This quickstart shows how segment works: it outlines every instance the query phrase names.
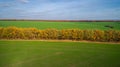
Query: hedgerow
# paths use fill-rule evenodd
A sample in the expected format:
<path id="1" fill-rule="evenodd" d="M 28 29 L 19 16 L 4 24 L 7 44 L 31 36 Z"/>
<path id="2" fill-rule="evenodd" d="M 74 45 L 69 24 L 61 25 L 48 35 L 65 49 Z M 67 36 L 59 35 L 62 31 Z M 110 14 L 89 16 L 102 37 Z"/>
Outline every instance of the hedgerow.
<path id="1" fill-rule="evenodd" d="M 10 27 L 2 28 L 1 26 L 0 31 L 0 39 L 29 39 L 27 40 L 32 39 L 44 39 L 59 40 L 79 40 L 77 41 L 81 40 L 96 41 L 112 42 L 120 42 L 120 31 L 116 30 L 104 30 L 106 31 L 100 30 L 88 30 L 72 29 L 67 29 L 61 30 L 51 29 L 39 30 L 35 28 L 24 28 Z"/>

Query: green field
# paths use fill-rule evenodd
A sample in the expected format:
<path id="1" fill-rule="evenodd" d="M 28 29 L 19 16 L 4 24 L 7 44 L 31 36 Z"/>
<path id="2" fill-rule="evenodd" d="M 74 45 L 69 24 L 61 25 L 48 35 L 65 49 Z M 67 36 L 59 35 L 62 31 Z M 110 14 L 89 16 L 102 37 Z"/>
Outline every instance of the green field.
<path id="1" fill-rule="evenodd" d="M 5 41 L 1 40 L 0 43 L 0 67 L 120 67 L 120 44 L 110 44 L 96 43 L 92 43 L 68 42 L 52 42 L 34 41 Z"/>
<path id="2" fill-rule="evenodd" d="M 31 27 L 39 29 L 46 29 L 50 28 L 61 29 L 92 29 L 92 30 L 96 29 L 103 30 L 108 30 L 112 28 L 104 27 L 107 25 L 115 27 L 112 29 L 116 30 L 120 30 L 120 22 L 47 22 L 33 21 L 0 21 L 0 27 L 17 26 L 15 27 L 29 28 L 30 27 L 31 29 Z"/>
<path id="3" fill-rule="evenodd" d="M 120 67 L 120 44 L 115 44 L 95 43 L 87 42 L 89 43 L 81 42 L 62 42 L 38 41 L 20 41 L 16 40 L 14 41 L 6 40 L 8 41 L 2 40 L 0 40 L 0 67 Z M 7 27 L 14 26 L 22 28 L 32 28 L 43 29 L 47 29 L 54 28 L 59 30 L 64 29 L 79 29 L 86 30 L 84 29 L 91 30 L 96 30 L 94 29 L 103 30 L 109 30 L 111 29 L 116 30 L 120 30 L 120 22 L 49 22 L 31 21 L 0 21 L 0 27 Z M 104 26 L 111 26 L 114 28 L 109 28 Z"/>

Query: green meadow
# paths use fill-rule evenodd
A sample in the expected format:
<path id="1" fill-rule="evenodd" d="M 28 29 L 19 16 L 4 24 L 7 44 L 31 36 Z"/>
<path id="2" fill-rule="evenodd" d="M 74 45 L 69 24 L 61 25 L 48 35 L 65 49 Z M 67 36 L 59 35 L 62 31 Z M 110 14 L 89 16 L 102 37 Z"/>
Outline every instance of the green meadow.
<path id="1" fill-rule="evenodd" d="M 103 43 L 85 42 L 64 42 L 56 41 L 58 42 L 53 41 L 53 42 L 48 41 L 30 40 L 0 40 L 0 67 L 120 67 L 120 42 L 119 44 L 113 43 Z M 91 30 L 120 30 L 120 22 L 55 22 L 29 21 L 0 21 L 0 27 L 9 27 L 13 26 L 23 28 L 35 28 L 43 30 L 46 29 L 56 29 L 60 30 L 65 29 L 72 29 Z M 112 26 L 112 28 L 108 27 L 105 26 Z"/>
<path id="2" fill-rule="evenodd" d="M 58 42 L 40 41 L 9 41 L 1 40 L 0 43 L 0 67 L 120 67 L 120 44 L 114 44 L 94 43 L 76 42 Z"/>
<path id="3" fill-rule="evenodd" d="M 42 21 L 44 22 L 40 21 L 0 21 L 0 27 L 6 27 L 13 26 L 25 28 L 29 28 L 33 27 L 31 28 L 44 29 L 51 29 L 52 28 L 61 30 L 62 29 L 84 29 L 97 30 L 95 29 L 100 30 L 112 30 L 110 29 L 116 30 L 120 30 L 120 22 L 48 22 Z M 114 28 L 104 27 L 106 26 L 111 26 Z"/>

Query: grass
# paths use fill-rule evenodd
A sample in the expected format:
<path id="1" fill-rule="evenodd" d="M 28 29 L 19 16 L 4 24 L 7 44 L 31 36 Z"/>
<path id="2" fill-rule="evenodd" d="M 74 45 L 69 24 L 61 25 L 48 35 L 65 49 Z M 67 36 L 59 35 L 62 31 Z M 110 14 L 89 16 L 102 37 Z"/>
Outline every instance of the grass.
<path id="1" fill-rule="evenodd" d="M 109 30 L 112 28 L 104 27 L 107 25 L 115 27 L 112 29 L 116 30 L 120 30 L 120 22 L 47 22 L 33 21 L 0 21 L 0 27 L 17 26 L 15 27 L 29 28 L 30 27 L 31 28 L 32 27 L 40 29 L 46 29 L 50 28 L 61 29 L 89 29 L 96 30 L 94 29 L 105 30 Z"/>
<path id="2" fill-rule="evenodd" d="M 51 42 L 45 41 L 47 42 L 41 41 L 10 41 L 0 40 L 0 67 L 120 67 L 120 62 L 119 64 L 120 58 L 120 44 L 112 44 L 98 43 L 94 43 L 72 42 Z M 0 21 L 0 27 L 6 27 L 13 26 L 25 28 L 31 28 L 31 27 L 39 29 L 46 29 L 51 28 L 60 29 L 85 29 L 96 30 L 94 29 L 103 30 L 109 30 L 112 28 L 105 27 L 106 25 L 115 27 L 112 29 L 116 30 L 120 30 L 120 22 L 83 22 L 85 23 L 81 22 L 49 22 L 31 21 Z"/>
<path id="3" fill-rule="evenodd" d="M 34 41 L 9 41 L 1 40 L 0 43 L 0 67 L 120 67 L 120 44 L 111 44 L 95 43 L 91 43 L 73 42 L 52 42 Z"/>

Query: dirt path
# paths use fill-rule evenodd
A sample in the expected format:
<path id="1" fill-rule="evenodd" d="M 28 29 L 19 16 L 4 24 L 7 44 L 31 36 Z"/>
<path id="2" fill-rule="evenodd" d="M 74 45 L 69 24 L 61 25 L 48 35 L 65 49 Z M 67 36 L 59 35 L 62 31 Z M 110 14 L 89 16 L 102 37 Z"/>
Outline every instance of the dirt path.
<path id="1" fill-rule="evenodd" d="M 91 41 L 87 41 L 83 40 L 81 41 L 69 40 L 22 40 L 20 39 L 12 40 L 3 39 L 1 40 L 0 41 L 35 41 L 48 42 L 75 42 L 88 43 L 95 43 L 108 44 L 120 44 L 120 42 L 103 42 Z"/>

